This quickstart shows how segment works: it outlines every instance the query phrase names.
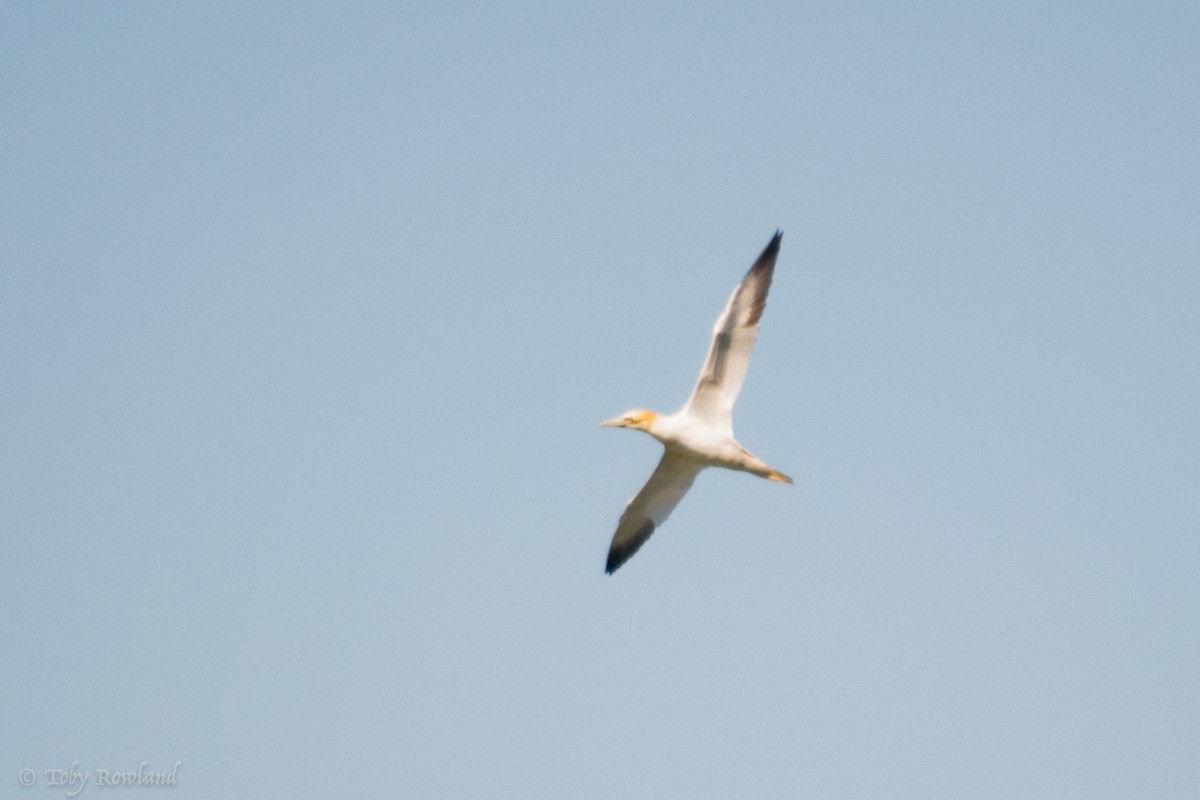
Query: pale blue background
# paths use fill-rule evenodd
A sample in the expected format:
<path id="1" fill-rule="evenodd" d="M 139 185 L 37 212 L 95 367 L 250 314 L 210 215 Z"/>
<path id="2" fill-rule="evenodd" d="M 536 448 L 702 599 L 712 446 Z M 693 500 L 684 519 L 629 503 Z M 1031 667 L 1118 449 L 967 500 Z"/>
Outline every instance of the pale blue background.
<path id="1" fill-rule="evenodd" d="M 0 681 L 0 797 L 63 797 L 45 784 L 45 768 L 182 768 L 175 790 L 87 789 L 80 797 L 721 798 L 1182 798 L 1200 795 L 1200 18 L 1195 3 L 837 4 L 231 4 L 7 2 L 0 10 Z M 690 390 L 720 305 L 777 226 L 786 232 L 760 344 L 738 410 L 738 438 L 797 482 L 786 488 L 738 474 L 705 474 L 670 521 L 616 577 L 602 571 L 618 512 L 659 456 L 650 438 L 597 426 L 632 405 L 674 410 Z M 36 769 L 38 786 L 20 788 L 20 769 Z"/>

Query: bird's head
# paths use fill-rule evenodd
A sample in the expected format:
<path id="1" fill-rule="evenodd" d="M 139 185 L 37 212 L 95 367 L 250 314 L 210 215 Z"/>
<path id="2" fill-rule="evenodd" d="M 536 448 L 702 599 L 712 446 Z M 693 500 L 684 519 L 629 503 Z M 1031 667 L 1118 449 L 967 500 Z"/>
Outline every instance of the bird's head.
<path id="1" fill-rule="evenodd" d="M 624 427 L 648 432 L 650 427 L 659 415 L 655 412 L 643 409 L 635 409 L 603 422 L 601 427 Z"/>

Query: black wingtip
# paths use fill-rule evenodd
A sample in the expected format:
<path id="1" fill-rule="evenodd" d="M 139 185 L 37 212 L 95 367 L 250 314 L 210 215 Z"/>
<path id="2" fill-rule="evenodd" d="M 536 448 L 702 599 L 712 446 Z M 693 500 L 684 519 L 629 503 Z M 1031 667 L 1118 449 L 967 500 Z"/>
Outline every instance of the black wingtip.
<path id="1" fill-rule="evenodd" d="M 632 552 L 624 551 L 614 547 L 609 552 L 606 563 L 605 571 L 607 575 L 612 575 L 618 569 L 632 556 Z"/>
<path id="2" fill-rule="evenodd" d="M 775 257 L 778 253 L 780 247 L 782 236 L 782 231 L 777 229 L 771 240 L 764 250 L 760 258 Z"/>
<path id="3" fill-rule="evenodd" d="M 619 538 L 615 536 L 608 553 L 606 564 L 606 574 L 611 575 L 636 553 L 655 531 L 656 526 L 653 520 L 645 519 L 634 534 Z"/>
<path id="4" fill-rule="evenodd" d="M 751 267 L 751 273 L 772 270 L 780 248 L 782 234 L 782 230 L 777 230 L 771 240 Z"/>

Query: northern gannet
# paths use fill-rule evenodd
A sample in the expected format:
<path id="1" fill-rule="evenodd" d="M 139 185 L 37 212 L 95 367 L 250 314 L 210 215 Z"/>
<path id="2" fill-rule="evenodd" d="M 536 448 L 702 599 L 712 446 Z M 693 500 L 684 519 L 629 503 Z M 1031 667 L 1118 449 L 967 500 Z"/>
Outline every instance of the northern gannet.
<path id="1" fill-rule="evenodd" d="M 772 277 L 782 235 L 778 230 L 731 296 L 714 327 L 712 341 L 695 388 L 685 405 L 673 415 L 663 415 L 644 409 L 634 409 L 601 424 L 605 427 L 626 427 L 647 432 L 664 444 L 665 453 L 649 480 L 625 508 L 611 543 L 605 570 L 610 575 L 637 552 L 658 526 L 662 525 L 692 485 L 699 472 L 710 465 L 749 472 L 769 480 L 792 484 L 793 480 L 748 452 L 732 435 L 732 409 L 744 381 Z"/>

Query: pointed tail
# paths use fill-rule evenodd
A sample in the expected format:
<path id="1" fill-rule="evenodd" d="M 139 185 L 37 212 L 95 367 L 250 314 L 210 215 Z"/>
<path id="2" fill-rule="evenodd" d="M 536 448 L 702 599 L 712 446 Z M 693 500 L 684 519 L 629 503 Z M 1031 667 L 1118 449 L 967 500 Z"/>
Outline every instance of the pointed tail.
<path id="1" fill-rule="evenodd" d="M 774 469 L 769 469 L 769 473 L 765 476 L 768 480 L 790 484 L 795 484 L 792 478 Z"/>

